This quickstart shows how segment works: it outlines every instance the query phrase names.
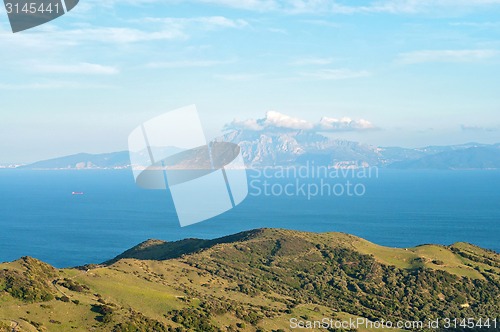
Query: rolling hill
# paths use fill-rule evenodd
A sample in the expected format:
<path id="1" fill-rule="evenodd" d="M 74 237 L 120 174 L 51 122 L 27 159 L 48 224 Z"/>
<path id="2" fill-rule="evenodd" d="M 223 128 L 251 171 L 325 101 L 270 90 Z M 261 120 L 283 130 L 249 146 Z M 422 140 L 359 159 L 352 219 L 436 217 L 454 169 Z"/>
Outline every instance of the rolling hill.
<path id="1" fill-rule="evenodd" d="M 465 317 L 498 319 L 500 310 L 500 254 L 461 242 L 450 246 L 426 245 L 403 249 L 383 247 L 347 234 L 335 233 L 309 233 L 276 229 L 259 229 L 212 240 L 189 239 L 176 242 L 148 240 L 105 263 L 76 268 L 56 269 L 33 258 L 24 257 L 14 262 L 0 264 L 0 331 L 92 331 L 289 331 L 291 318 L 310 323 L 326 317 L 339 322 L 363 317 L 372 322 L 382 319 L 396 321 L 417 320 L 426 321 L 438 318 Z M 359 331 L 380 331 L 365 324 L 357 326 Z M 320 328 L 308 330 L 328 331 Z M 429 329 L 413 328 L 420 331 Z"/>

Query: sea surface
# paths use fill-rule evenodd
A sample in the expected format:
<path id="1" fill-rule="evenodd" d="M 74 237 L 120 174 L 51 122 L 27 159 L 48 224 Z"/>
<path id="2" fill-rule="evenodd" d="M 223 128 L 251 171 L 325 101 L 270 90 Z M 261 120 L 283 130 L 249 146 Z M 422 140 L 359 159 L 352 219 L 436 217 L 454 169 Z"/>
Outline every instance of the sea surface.
<path id="1" fill-rule="evenodd" d="M 409 247 L 425 243 L 450 244 L 461 240 L 500 252 L 500 171 L 406 171 L 380 170 L 376 177 L 348 179 L 359 185 L 357 195 L 318 194 L 308 198 L 300 189 L 290 195 L 275 195 L 287 184 L 296 189 L 305 183 L 340 185 L 347 190 L 346 179 L 326 179 L 322 182 L 292 176 L 276 179 L 253 173 L 250 194 L 244 202 L 229 212 L 207 221 L 188 227 L 180 228 L 169 191 L 144 190 L 136 187 L 131 172 L 126 170 L 42 171 L 0 169 L 0 261 L 11 261 L 23 256 L 32 256 L 58 267 L 64 267 L 103 262 L 147 239 L 153 238 L 171 241 L 186 238 L 213 238 L 260 227 L 274 227 L 316 232 L 347 232 L 379 244 L 394 247 Z M 264 184 L 266 180 L 273 186 L 274 193 L 264 194 Z M 71 195 L 82 191 L 85 195 Z"/>

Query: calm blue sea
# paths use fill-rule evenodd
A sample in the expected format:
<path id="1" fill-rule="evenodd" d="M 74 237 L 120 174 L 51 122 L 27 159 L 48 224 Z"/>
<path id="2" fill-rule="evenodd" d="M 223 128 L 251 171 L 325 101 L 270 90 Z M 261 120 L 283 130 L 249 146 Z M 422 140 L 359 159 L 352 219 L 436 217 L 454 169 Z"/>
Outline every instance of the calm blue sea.
<path id="1" fill-rule="evenodd" d="M 176 240 L 190 237 L 213 238 L 260 227 L 275 227 L 317 232 L 336 231 L 350 233 L 379 244 L 395 247 L 406 247 L 428 243 L 450 244 L 459 241 L 465 241 L 500 252 L 500 171 L 397 171 L 381 170 L 378 178 L 355 180 L 365 185 L 366 193 L 362 196 L 324 196 L 308 199 L 304 196 L 250 196 L 239 206 L 223 215 L 196 225 L 180 229 L 169 192 L 163 191 L 150 191 L 137 188 L 130 171 L 31 171 L 19 170 L 0 170 L 0 261 L 11 261 L 27 254 L 59 267 L 63 267 L 102 262 L 149 238 Z M 294 183 L 293 178 L 273 180 L 280 184 Z M 85 195 L 72 195 L 72 191 L 82 191 Z"/>

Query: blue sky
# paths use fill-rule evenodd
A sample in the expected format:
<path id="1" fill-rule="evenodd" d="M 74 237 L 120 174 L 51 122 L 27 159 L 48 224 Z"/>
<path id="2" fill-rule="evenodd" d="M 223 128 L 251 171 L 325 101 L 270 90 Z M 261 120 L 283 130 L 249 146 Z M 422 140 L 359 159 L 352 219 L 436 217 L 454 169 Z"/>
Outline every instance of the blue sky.
<path id="1" fill-rule="evenodd" d="M 435 144 L 453 144 L 474 141 L 486 143 L 500 142 L 500 0 L 401 0 L 397 1 L 257 0 L 136 0 L 82 0 L 73 11 L 51 23 L 12 35 L 4 8 L 0 9 L 0 140 L 1 162 L 26 162 L 80 152 L 106 152 L 127 149 L 127 135 L 140 123 L 162 113 L 185 105 L 196 104 L 206 128 L 207 137 L 216 137 L 227 124 L 255 123 L 278 113 L 283 121 L 299 119 L 317 126 L 323 120 L 351 121 L 348 127 L 328 130 L 328 135 L 383 146 L 391 145 L 414 147 Z"/>

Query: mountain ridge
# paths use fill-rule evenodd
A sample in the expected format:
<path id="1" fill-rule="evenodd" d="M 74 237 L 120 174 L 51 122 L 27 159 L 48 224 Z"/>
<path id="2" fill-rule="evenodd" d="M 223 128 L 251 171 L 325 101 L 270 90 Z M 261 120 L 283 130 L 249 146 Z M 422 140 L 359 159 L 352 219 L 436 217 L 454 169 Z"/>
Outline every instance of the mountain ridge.
<path id="1" fill-rule="evenodd" d="M 500 148 L 495 145 L 490 146 L 470 147 L 464 149 L 445 151 L 423 157 L 416 160 L 404 161 L 393 163 L 389 167 L 394 168 L 427 169 L 431 168 L 436 169 L 496 169 L 500 168 Z"/>
<path id="2" fill-rule="evenodd" d="M 257 132 L 237 130 L 229 132 L 215 139 L 214 142 L 229 142 L 239 145 L 246 165 L 250 168 L 279 167 L 290 167 L 311 164 L 340 168 L 385 167 L 397 169 L 500 169 L 500 143 L 492 144 L 469 143 L 445 146 L 430 146 L 419 148 L 379 147 L 352 141 L 331 138 L 312 132 L 300 130 L 294 131 L 279 131 Z M 87 154 L 83 153 L 36 162 L 18 168 L 33 169 L 128 169 L 132 167 L 128 151 L 115 152 L 100 154 Z M 166 147 L 173 153 L 180 150 L 174 147 Z M 139 153 L 142 157 L 147 159 L 147 153 Z"/>

